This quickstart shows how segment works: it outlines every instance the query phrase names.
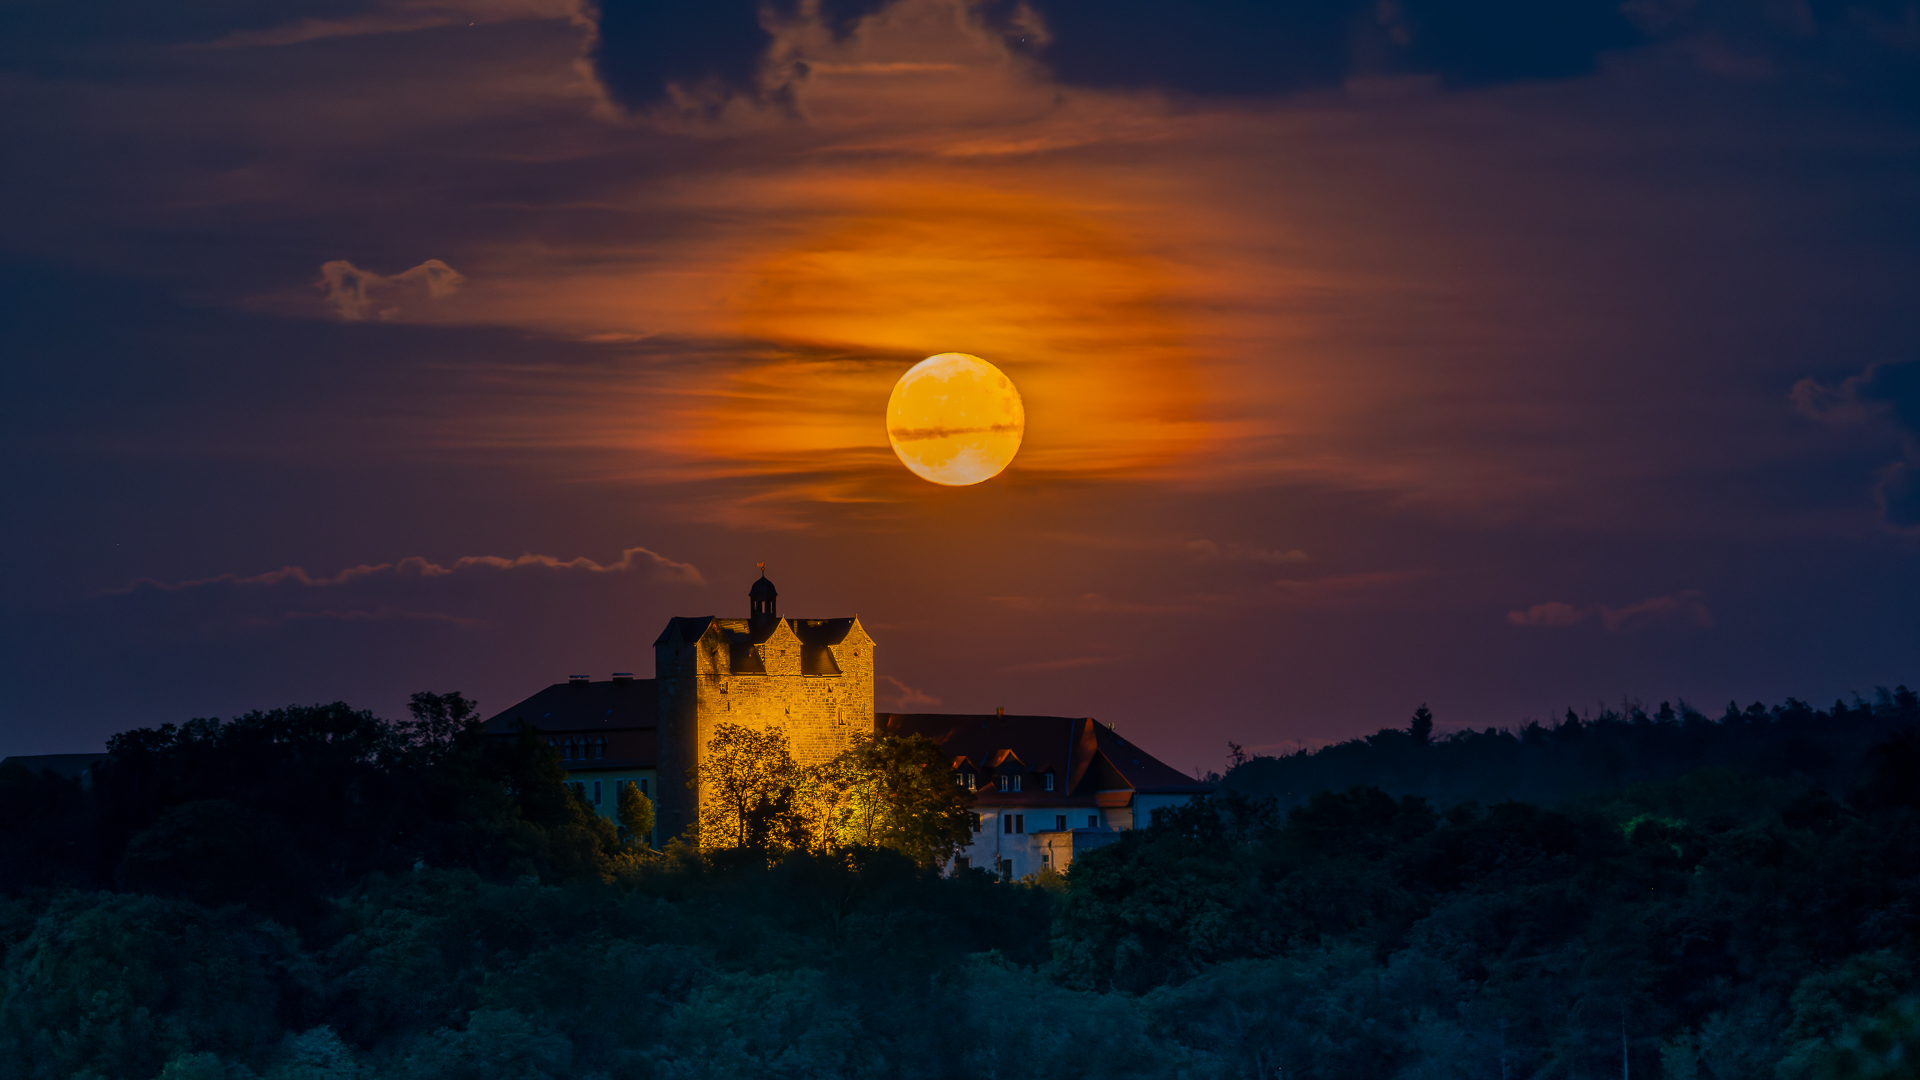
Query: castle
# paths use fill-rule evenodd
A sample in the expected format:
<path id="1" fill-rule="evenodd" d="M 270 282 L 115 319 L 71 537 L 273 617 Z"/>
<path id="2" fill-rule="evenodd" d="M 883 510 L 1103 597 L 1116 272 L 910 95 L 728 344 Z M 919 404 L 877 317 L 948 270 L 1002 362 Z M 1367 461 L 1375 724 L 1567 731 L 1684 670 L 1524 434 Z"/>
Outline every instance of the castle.
<path id="1" fill-rule="evenodd" d="M 849 747 L 856 732 L 924 735 L 942 747 L 952 762 L 954 782 L 976 792 L 973 843 L 956 858 L 954 867 L 986 867 L 1007 878 L 1068 866 L 1076 853 L 1112 840 L 1118 831 L 1145 824 L 1156 807 L 1182 803 L 1210 787 L 1164 764 L 1090 717 L 875 713 L 875 643 L 857 618 L 795 619 L 778 615 L 777 590 L 764 574 L 750 587 L 748 618 L 673 617 L 654 642 L 655 678 L 644 680 L 622 672 L 601 683 L 581 675 L 553 685 L 484 721 L 487 732 L 505 738 L 529 727 L 558 750 L 570 784 L 598 813 L 614 817 L 621 788 L 633 783 L 656 804 L 655 845 L 696 823 L 702 794 L 692 779 L 700 754 L 722 722 L 785 731 L 801 764 L 824 762 Z"/>

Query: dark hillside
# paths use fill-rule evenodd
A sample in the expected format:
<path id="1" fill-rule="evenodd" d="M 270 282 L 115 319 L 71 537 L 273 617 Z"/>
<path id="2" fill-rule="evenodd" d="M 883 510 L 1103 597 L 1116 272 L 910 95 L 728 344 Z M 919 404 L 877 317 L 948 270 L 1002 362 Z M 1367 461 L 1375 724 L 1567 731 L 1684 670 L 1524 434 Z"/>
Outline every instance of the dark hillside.
<path id="1" fill-rule="evenodd" d="M 1258 798 L 1273 798 L 1283 809 L 1301 804 L 1315 793 L 1369 785 L 1394 795 L 1419 794 L 1441 807 L 1468 800 L 1488 804 L 1511 799 L 1549 806 L 1636 782 L 1674 779 L 1705 768 L 1725 768 L 1837 791 L 1850 790 L 1865 773 L 1870 748 L 1920 721 L 1920 697 L 1904 686 L 1878 692 L 1875 702 L 1836 703 L 1822 711 L 1794 699 L 1770 708 L 1756 702 L 1743 710 L 1731 702 L 1719 720 L 1711 719 L 1682 703 L 1678 709 L 1665 701 L 1651 713 L 1633 704 L 1584 719 L 1570 711 L 1556 724 L 1531 723 L 1519 729 L 1462 730 L 1433 738 L 1433 719 L 1423 706 L 1407 729 L 1384 729 L 1370 736 L 1284 756 L 1243 758 L 1223 779 L 1224 788 Z"/>

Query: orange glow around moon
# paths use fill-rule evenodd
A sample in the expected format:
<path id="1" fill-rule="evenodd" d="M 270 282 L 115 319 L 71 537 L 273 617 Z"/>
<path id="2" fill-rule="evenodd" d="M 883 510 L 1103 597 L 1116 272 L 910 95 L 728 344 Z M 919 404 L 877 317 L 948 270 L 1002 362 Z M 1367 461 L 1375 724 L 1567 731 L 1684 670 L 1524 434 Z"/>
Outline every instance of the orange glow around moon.
<path id="1" fill-rule="evenodd" d="M 887 406 L 887 431 L 893 450 L 909 470 L 926 480 L 951 487 L 981 483 L 1002 472 L 1018 452 L 1024 431 L 1025 414 L 1021 397 L 1009 378 L 992 364 L 966 353 L 942 353 L 921 361 L 902 376 L 893 389 Z"/>

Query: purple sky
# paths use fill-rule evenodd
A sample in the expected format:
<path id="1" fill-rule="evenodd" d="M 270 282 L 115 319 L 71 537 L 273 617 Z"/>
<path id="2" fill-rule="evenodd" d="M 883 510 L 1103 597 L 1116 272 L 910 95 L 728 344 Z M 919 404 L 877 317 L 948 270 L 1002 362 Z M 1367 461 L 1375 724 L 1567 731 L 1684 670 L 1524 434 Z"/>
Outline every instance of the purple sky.
<path id="1" fill-rule="evenodd" d="M 1831 699 L 1920 677 L 1920 45 L 1906 0 L 1771 22 L 1732 5 L 1567 7 L 1588 21 L 1522 26 L 1498 0 L 1473 0 L 1471 35 L 1419 2 L 1398 23 L 1317 0 L 1296 25 L 1233 3 L 1123 5 L 1110 20 L 1079 0 L 731 5 L 671 19 L 649 4 L 476 0 L 208 5 L 171 19 L 113 0 L 96 19 L 36 0 L 1 9 L 0 416 L 5 416 L 2 754 L 84 751 L 129 727 L 337 698 L 395 716 L 413 690 L 464 690 L 491 712 L 569 674 L 651 673 L 650 643 L 669 615 L 743 615 L 754 563 L 765 561 L 792 616 L 859 615 L 878 641 L 884 708 L 1089 715 L 1113 721 L 1180 769 L 1220 768 L 1227 739 L 1271 752 L 1395 726 L 1426 701 L 1443 727 L 1510 725 L 1608 701 Z M 1007 473 L 974 488 L 942 489 L 912 477 L 888 450 L 882 415 L 893 380 L 924 356 L 954 349 L 991 359 L 1025 396 L 1027 441 Z"/>

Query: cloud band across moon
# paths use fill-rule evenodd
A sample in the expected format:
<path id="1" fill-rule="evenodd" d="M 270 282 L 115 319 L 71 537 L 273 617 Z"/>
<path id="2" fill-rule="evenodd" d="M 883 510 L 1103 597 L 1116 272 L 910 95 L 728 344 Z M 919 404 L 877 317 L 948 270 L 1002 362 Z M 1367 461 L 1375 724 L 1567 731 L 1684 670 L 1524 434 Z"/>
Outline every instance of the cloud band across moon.
<path id="1" fill-rule="evenodd" d="M 1021 434 L 1024 429 L 1024 423 L 1003 423 L 984 426 L 956 427 L 888 428 L 888 435 L 896 441 L 918 441 L 985 433 L 1004 434 Z"/>
<path id="2" fill-rule="evenodd" d="M 690 563 L 678 562 L 642 546 L 624 549 L 619 560 L 605 564 L 583 556 L 569 559 L 527 552 L 512 558 L 486 555 L 461 557 L 446 565 L 416 555 L 390 562 L 352 566 L 330 575 L 316 575 L 297 565 L 253 575 L 230 573 L 205 578 L 168 582 L 150 578 L 136 579 L 125 586 L 101 591 L 100 595 L 122 595 L 145 589 L 175 592 L 222 584 L 241 586 L 268 586 L 291 583 L 307 587 L 338 586 L 377 576 L 388 575 L 427 578 L 446 576 L 472 569 L 512 570 L 531 567 L 599 573 L 625 573 L 651 569 L 659 579 L 700 586 L 705 583 L 700 571 Z"/>

